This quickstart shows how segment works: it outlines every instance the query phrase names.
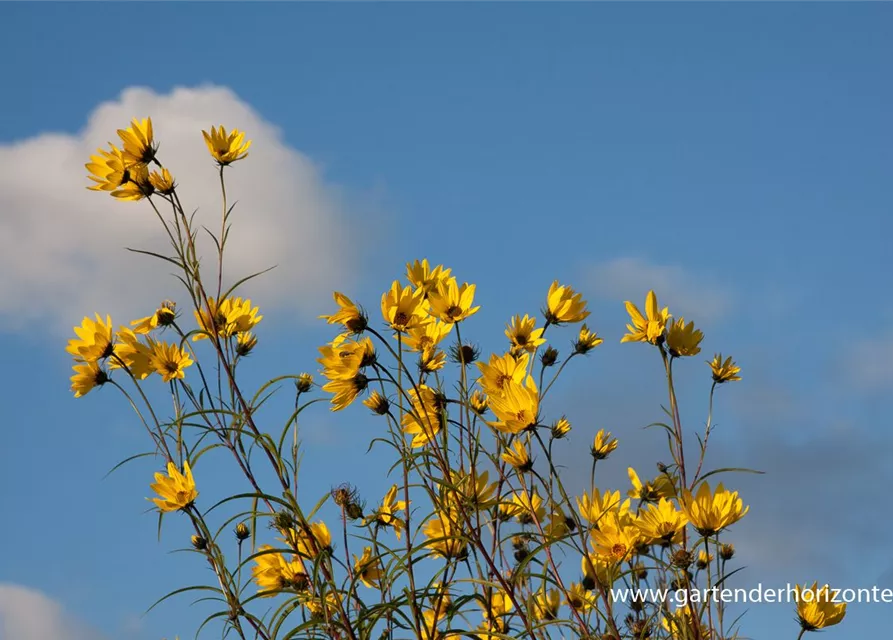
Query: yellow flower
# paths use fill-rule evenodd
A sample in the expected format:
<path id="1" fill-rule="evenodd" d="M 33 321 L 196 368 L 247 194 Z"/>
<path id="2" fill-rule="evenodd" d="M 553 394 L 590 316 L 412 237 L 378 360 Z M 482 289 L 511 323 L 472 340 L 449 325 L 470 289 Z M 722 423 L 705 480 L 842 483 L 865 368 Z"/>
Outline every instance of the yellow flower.
<path id="1" fill-rule="evenodd" d="M 154 160 L 157 148 L 154 141 L 152 121 L 150 117 L 139 121 L 134 119 L 128 129 L 119 129 L 117 133 L 123 144 L 123 158 L 126 166 L 140 163 L 147 164 Z"/>
<path id="2" fill-rule="evenodd" d="M 622 337 L 621 342 L 646 342 L 657 345 L 663 340 L 667 322 L 669 318 L 668 308 L 660 309 L 653 289 L 647 293 L 645 307 L 646 313 L 645 317 L 631 301 L 625 301 L 626 309 L 631 319 L 631 324 L 627 325 L 628 333 Z"/>
<path id="3" fill-rule="evenodd" d="M 618 516 L 616 512 L 610 512 L 601 519 L 598 529 L 594 529 L 591 533 L 591 543 L 596 554 L 607 561 L 618 563 L 628 560 L 635 551 L 636 547 L 642 540 L 639 530 L 624 519 Z"/>
<path id="4" fill-rule="evenodd" d="M 88 317 L 84 318 L 81 325 L 73 328 L 77 337 L 69 340 L 66 351 L 74 356 L 76 360 L 81 361 L 92 362 L 109 357 L 114 351 L 112 322 L 110 316 L 106 316 L 104 322 L 97 312 L 95 321 Z"/>
<path id="5" fill-rule="evenodd" d="M 490 408 L 499 421 L 487 423 L 500 432 L 515 434 L 535 427 L 538 421 L 539 399 L 538 391 L 532 377 L 528 376 L 525 386 L 513 381 L 509 382 L 504 391 L 503 395 L 491 397 Z"/>
<path id="6" fill-rule="evenodd" d="M 524 351 L 532 353 L 541 345 L 547 341 L 542 337 L 544 329 L 542 328 L 535 329 L 536 318 L 525 314 L 523 318 L 519 315 L 514 316 L 511 323 L 508 324 L 505 333 L 511 344 L 513 352 L 517 352 Z"/>
<path id="7" fill-rule="evenodd" d="M 533 616 L 536 621 L 545 621 L 554 620 L 557 616 L 561 601 L 559 591 L 554 589 L 546 590 L 542 587 L 533 597 L 532 608 Z"/>
<path id="8" fill-rule="evenodd" d="M 151 343 L 151 352 L 149 355 L 149 366 L 156 372 L 161 375 L 164 382 L 170 382 L 175 379 L 183 379 L 185 375 L 184 369 L 193 364 L 192 360 L 186 351 L 181 349 L 178 345 L 156 342 Z"/>
<path id="9" fill-rule="evenodd" d="M 595 436 L 591 448 L 591 456 L 597 460 L 601 460 L 606 458 L 617 448 L 618 444 L 617 440 L 611 437 L 611 433 L 604 430 L 600 429 Z"/>
<path id="10" fill-rule="evenodd" d="M 591 591 L 587 590 L 579 583 L 571 583 L 567 596 L 566 601 L 569 606 L 579 611 L 585 612 L 595 608 L 597 601 L 595 596 Z"/>
<path id="11" fill-rule="evenodd" d="M 154 192 L 154 188 L 150 180 L 148 166 L 144 164 L 132 164 L 127 167 L 126 172 L 127 180 L 117 189 L 111 192 L 112 196 L 118 199 L 128 201 L 138 201 L 150 195 Z"/>
<path id="12" fill-rule="evenodd" d="M 693 526 L 701 535 L 710 536 L 715 534 L 738 521 L 749 511 L 749 507 L 744 507 L 742 499 L 738 496 L 738 492 L 728 492 L 721 483 L 717 485 L 715 493 L 711 493 L 710 485 L 704 480 L 700 485 L 694 497 L 688 489 L 683 491 L 681 506 Z"/>
<path id="13" fill-rule="evenodd" d="M 673 482 L 666 475 L 662 474 L 650 481 L 643 483 L 633 468 L 629 466 L 628 475 L 633 488 L 628 493 L 629 496 L 644 502 L 656 502 L 661 498 L 668 498 L 675 497 L 676 493 Z"/>
<path id="14" fill-rule="evenodd" d="M 486 394 L 479 390 L 475 390 L 471 395 L 469 399 L 469 405 L 474 412 L 479 415 L 483 415 L 489 407 L 489 399 Z"/>
<path id="15" fill-rule="evenodd" d="M 570 286 L 560 285 L 558 281 L 554 281 L 550 287 L 547 297 L 546 308 L 544 312 L 548 322 L 552 324 L 572 323 L 581 322 L 589 316 L 589 312 L 586 308 L 586 303 L 582 298 L 582 294 L 576 292 Z"/>
<path id="16" fill-rule="evenodd" d="M 547 537 L 552 538 L 560 538 L 565 536 L 572 532 L 576 529 L 576 523 L 573 518 L 565 513 L 559 504 L 553 503 L 552 505 L 549 524 L 545 527 L 544 532 Z"/>
<path id="17" fill-rule="evenodd" d="M 619 491 L 610 492 L 606 491 L 603 495 L 596 487 L 590 495 L 585 493 L 580 497 L 576 499 L 578 510 L 581 516 L 593 525 L 597 527 L 602 517 L 609 512 L 616 512 L 620 517 L 625 517 L 629 515 L 630 499 L 621 500 L 621 495 Z"/>
<path id="18" fill-rule="evenodd" d="M 532 467 L 532 460 L 525 446 L 521 443 L 520 439 L 516 438 L 511 447 L 506 450 L 501 456 L 504 461 L 522 473 L 529 471 Z"/>
<path id="19" fill-rule="evenodd" d="M 437 320 L 429 320 L 411 328 L 403 339 L 403 343 L 404 347 L 411 351 L 418 352 L 430 351 L 440 343 L 452 330 L 453 324 L 441 322 Z"/>
<path id="20" fill-rule="evenodd" d="M 443 406 L 443 398 L 437 391 L 425 385 L 420 385 L 409 390 L 411 405 L 411 411 L 407 411 L 402 417 L 402 427 L 404 432 L 414 437 L 410 445 L 414 448 L 421 447 L 426 445 L 435 438 L 442 428 Z"/>
<path id="21" fill-rule="evenodd" d="M 545 517 L 545 508 L 542 501 L 535 489 L 532 493 L 527 490 L 523 490 L 516 492 L 512 495 L 512 502 L 507 504 L 504 510 L 514 517 L 516 517 L 521 524 L 532 524 L 536 521 L 542 523 Z"/>
<path id="22" fill-rule="evenodd" d="M 155 191 L 164 195 L 168 195 L 174 192 L 176 188 L 176 184 L 168 169 L 163 168 L 160 173 L 157 170 L 152 172 L 149 176 L 149 182 Z"/>
<path id="23" fill-rule="evenodd" d="M 335 411 L 342 410 L 354 402 L 361 392 L 362 392 L 368 387 L 368 379 L 363 373 L 356 373 L 352 378 L 338 378 L 334 379 L 322 386 L 322 390 L 333 394 L 330 410 Z"/>
<path id="24" fill-rule="evenodd" d="M 424 610 L 422 614 L 421 627 L 421 636 L 419 640 L 440 640 L 444 634 L 436 628 L 441 616 L 435 610 Z"/>
<path id="25" fill-rule="evenodd" d="M 314 382 L 313 376 L 310 373 L 304 372 L 298 375 L 298 377 L 295 383 L 297 391 L 301 393 L 307 393 L 312 389 Z"/>
<path id="26" fill-rule="evenodd" d="M 318 597 L 314 597 L 304 594 L 302 599 L 302 603 L 308 610 L 312 617 L 319 619 L 334 619 L 338 612 L 343 606 L 344 597 L 341 592 L 329 590 L 324 601 Z"/>
<path id="27" fill-rule="evenodd" d="M 395 514 L 399 511 L 405 511 L 407 504 L 404 500 L 397 500 L 398 487 L 395 483 L 385 496 L 380 507 L 375 511 L 373 515 L 365 520 L 366 524 L 374 522 L 382 526 L 389 527 L 393 527 L 399 540 L 405 526 L 405 521 Z"/>
<path id="28" fill-rule="evenodd" d="M 443 368 L 446 360 L 446 355 L 443 351 L 436 349 L 430 349 L 422 352 L 418 364 L 419 368 L 422 373 L 432 373 Z"/>
<path id="29" fill-rule="evenodd" d="M 401 333 L 405 333 L 422 323 L 425 319 L 425 310 L 423 306 L 424 299 L 421 294 L 421 290 L 413 291 L 411 286 L 401 287 L 399 281 L 394 281 L 389 291 L 382 295 L 381 304 L 381 309 L 384 320 L 392 329 Z"/>
<path id="30" fill-rule="evenodd" d="M 591 332 L 585 323 L 581 327 L 577 340 L 573 344 L 575 353 L 584 354 L 588 352 L 597 346 L 603 343 L 603 339 L 598 336 L 596 332 Z"/>
<path id="31" fill-rule="evenodd" d="M 341 380 L 352 379 L 359 373 L 360 369 L 371 364 L 375 358 L 374 346 L 369 337 L 359 341 L 347 339 L 344 335 L 340 335 L 329 344 L 319 348 L 321 356 L 317 361 L 323 368 L 323 375 L 330 380 Z"/>
<path id="32" fill-rule="evenodd" d="M 709 554 L 705 551 L 702 548 L 699 552 L 698 557 L 696 562 L 696 566 L 700 569 L 704 569 L 708 567 L 714 558 L 713 554 Z"/>
<path id="33" fill-rule="evenodd" d="M 701 350 L 699 346 L 704 336 L 703 332 L 694 328 L 694 323 L 690 321 L 687 325 L 683 316 L 677 320 L 670 322 L 666 336 L 667 347 L 672 356 L 677 357 L 693 356 L 698 354 Z"/>
<path id="34" fill-rule="evenodd" d="M 830 589 L 827 584 L 820 588 L 815 581 L 811 587 L 807 586 L 802 587 L 798 584 L 795 588 L 796 592 L 798 621 L 805 631 L 815 631 L 835 625 L 841 622 L 845 616 L 847 604 L 842 602 L 835 602 L 836 591 Z"/>
<path id="35" fill-rule="evenodd" d="M 439 512 L 436 516 L 427 522 L 422 530 L 428 541 L 424 544 L 436 554 L 444 558 L 461 558 L 467 554 L 466 542 L 461 538 L 461 527 L 453 521 L 450 513 Z"/>
<path id="36" fill-rule="evenodd" d="M 673 503 L 664 497 L 656 504 L 650 504 L 636 517 L 634 521 L 643 537 L 648 544 L 667 543 L 673 542 L 687 524 L 688 520 L 685 514 L 677 509 Z"/>
<path id="37" fill-rule="evenodd" d="M 99 363 L 94 361 L 76 363 L 73 367 L 74 373 L 71 377 L 71 390 L 76 398 L 82 397 L 94 388 L 102 385 L 108 381 L 109 379 L 105 371 L 101 369 Z"/>
<path id="38" fill-rule="evenodd" d="M 509 614 L 513 607 L 512 602 L 510 597 L 504 590 L 493 590 L 488 599 L 486 605 L 478 601 L 484 611 L 485 617 L 492 621 Z"/>
<path id="39" fill-rule="evenodd" d="M 209 310 L 203 307 L 201 311 L 195 311 L 195 317 L 201 331 L 192 337 L 193 341 L 205 339 L 214 334 L 224 338 L 229 338 L 239 333 L 251 330 L 262 320 L 263 316 L 258 314 L 258 307 L 252 307 L 250 299 L 237 298 L 226 298 L 218 303 L 213 297 L 208 299 Z"/>
<path id="40" fill-rule="evenodd" d="M 721 354 L 715 354 L 714 359 L 708 362 L 712 370 L 713 380 L 717 383 L 724 383 L 730 381 L 739 381 L 741 378 L 739 374 L 740 369 L 729 355 L 724 361 Z"/>
<path id="41" fill-rule="evenodd" d="M 497 502 L 493 499 L 497 488 L 496 483 L 489 483 L 489 472 L 484 470 L 481 474 L 460 472 L 454 472 L 453 479 L 456 491 L 449 490 L 448 500 L 462 504 L 471 509 L 483 510 L 491 507 Z"/>
<path id="42" fill-rule="evenodd" d="M 108 359 L 109 369 L 126 368 L 135 379 L 140 380 L 144 379 L 156 371 L 151 362 L 152 348 L 140 342 L 137 335 L 131 330 L 121 326 L 116 334 L 117 342 L 114 347 L 113 356 Z"/>
<path id="43" fill-rule="evenodd" d="M 281 531 L 283 535 L 283 541 L 292 546 L 298 555 L 305 558 L 313 559 L 331 548 L 331 535 L 326 525 L 322 520 L 299 528 L 290 528 Z"/>
<path id="44" fill-rule="evenodd" d="M 414 287 L 422 292 L 423 297 L 427 298 L 439 285 L 450 277 L 451 269 L 438 265 L 431 270 L 428 259 L 424 259 L 420 262 L 417 260 L 412 263 L 407 263 L 407 278 Z"/>
<path id="45" fill-rule="evenodd" d="M 335 291 L 332 296 L 339 308 L 333 315 L 321 315 L 320 318 L 326 320 L 328 324 L 341 324 L 352 333 L 360 333 L 366 329 L 368 320 L 366 316 L 352 300 L 340 292 Z"/>
<path id="46" fill-rule="evenodd" d="M 134 333 L 144 335 L 149 333 L 160 326 L 169 326 L 174 322 L 176 314 L 175 312 L 176 304 L 170 301 L 164 301 L 161 305 L 152 315 L 132 321 L 130 324 Z"/>
<path id="47" fill-rule="evenodd" d="M 222 167 L 247 157 L 249 148 L 252 140 L 245 141 L 245 133 L 233 128 L 228 134 L 222 125 L 215 129 L 212 125 L 210 134 L 203 129 L 202 133 L 210 154 Z"/>
<path id="48" fill-rule="evenodd" d="M 594 585 L 598 584 L 609 588 L 620 576 L 620 568 L 618 563 L 614 561 L 613 556 L 605 557 L 597 554 L 587 553 L 581 558 L 581 567 L 585 579 Z"/>
<path id="49" fill-rule="evenodd" d="M 87 169 L 92 174 L 87 177 L 96 183 L 87 188 L 96 191 L 114 191 L 130 180 L 129 173 L 125 167 L 122 152 L 111 144 L 111 152 L 100 149 L 96 150 L 99 155 L 90 156 L 90 162 L 85 165 Z"/>
<path id="50" fill-rule="evenodd" d="M 257 344 L 258 340 L 256 336 L 251 332 L 248 331 L 236 333 L 237 340 L 235 350 L 238 356 L 243 357 L 248 356 L 253 351 Z"/>
<path id="51" fill-rule="evenodd" d="M 431 314 L 446 323 L 454 323 L 462 321 L 477 312 L 480 307 L 473 306 L 476 285 L 465 283 L 460 287 L 455 278 L 452 277 L 444 281 L 440 281 L 438 287 L 429 293 L 429 301 L 431 305 Z"/>
<path id="52" fill-rule="evenodd" d="M 377 391 L 373 391 L 363 402 L 364 405 L 373 411 L 376 415 L 383 415 L 387 414 L 390 408 L 390 404 L 389 400 Z"/>
<path id="53" fill-rule="evenodd" d="M 181 473 L 173 462 L 169 462 L 167 466 L 167 476 L 161 473 L 154 473 L 155 483 L 151 484 L 150 488 L 161 497 L 151 499 L 162 512 L 171 512 L 185 509 L 191 505 L 199 495 L 195 483 L 191 469 L 188 462 L 184 462 L 184 472 Z"/>
<path id="54" fill-rule="evenodd" d="M 695 627 L 692 620 L 691 608 L 686 606 L 677 608 L 675 611 L 667 611 L 661 622 L 663 629 L 670 633 L 670 638 L 679 638 L 683 640 L 696 637 L 694 634 Z M 710 639 L 712 636 L 708 627 L 703 621 L 698 620 L 697 623 L 700 638 Z"/>
<path id="55" fill-rule="evenodd" d="M 551 431 L 552 437 L 558 439 L 564 438 L 572 429 L 570 422 L 563 416 L 555 421 L 552 426 Z"/>
<path id="56" fill-rule="evenodd" d="M 252 569 L 253 578 L 261 591 L 277 591 L 290 588 L 301 590 L 307 585 L 308 579 L 300 560 L 289 560 L 281 553 L 273 552 L 271 546 L 265 544 L 259 548 L 259 553 L 254 559 L 256 564 Z M 274 596 L 274 592 L 267 595 Z"/>
<path id="57" fill-rule="evenodd" d="M 509 382 L 522 383 L 527 375 L 527 368 L 529 356 L 526 352 L 516 358 L 512 354 L 508 353 L 502 356 L 490 355 L 489 364 L 481 362 L 476 363 L 482 374 L 479 383 L 484 391 L 492 397 L 502 396 Z"/>
<path id="58" fill-rule="evenodd" d="M 374 588 L 378 587 L 383 571 L 379 557 L 372 558 L 372 547 L 365 547 L 361 558 L 354 555 L 354 573 L 367 588 Z"/>

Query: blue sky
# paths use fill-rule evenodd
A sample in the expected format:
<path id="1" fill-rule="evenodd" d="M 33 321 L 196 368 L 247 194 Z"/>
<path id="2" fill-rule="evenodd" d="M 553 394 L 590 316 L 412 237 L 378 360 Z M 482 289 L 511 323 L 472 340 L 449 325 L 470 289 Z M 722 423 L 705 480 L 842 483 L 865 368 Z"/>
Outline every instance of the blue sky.
<path id="1" fill-rule="evenodd" d="M 175 553 L 176 525 L 156 544 L 154 519 L 143 502 L 153 463 L 137 463 L 103 481 L 106 470 L 147 443 L 121 400 L 104 390 L 77 402 L 69 396 L 65 331 L 100 300 L 142 296 L 101 271 L 81 284 L 79 264 L 113 265 L 130 278 L 139 263 L 119 249 L 142 231 L 140 205 L 117 204 L 109 226 L 91 227 L 81 166 L 130 116 L 154 116 L 159 133 L 167 123 L 154 113 L 131 113 L 99 135 L 91 125 L 133 105 L 160 104 L 172 114 L 186 113 L 202 97 L 200 128 L 213 124 L 214 107 L 256 123 L 257 162 L 265 138 L 284 160 L 244 188 L 273 192 L 254 220 L 248 196 L 237 224 L 256 225 L 261 249 L 279 228 L 303 249 L 277 245 L 277 258 L 309 261 L 289 270 L 282 289 L 255 296 L 267 314 L 248 376 L 315 369 L 314 351 L 331 333 L 310 318 L 331 308 L 323 293 L 337 285 L 375 311 L 378 297 L 409 260 L 425 256 L 477 284 L 482 310 L 474 321 L 481 343 L 495 349 L 509 315 L 537 311 L 552 279 L 574 284 L 586 295 L 606 344 L 564 382 L 556 396 L 575 425 L 577 451 L 601 425 L 612 429 L 628 447 L 613 471 L 620 488 L 626 461 L 652 465 L 661 443 L 637 428 L 660 417 L 660 370 L 645 348 L 617 344 L 624 325 L 623 299 L 642 300 L 648 288 L 708 331 L 704 352 L 730 351 L 743 367 L 744 382 L 721 390 L 715 460 L 766 469 L 767 476 L 734 479 L 752 508 L 736 541 L 749 568 L 741 584 L 823 579 L 851 586 L 893 585 L 893 554 L 883 546 L 892 519 L 873 510 L 889 501 L 891 435 L 886 403 L 893 389 L 893 305 L 889 293 L 893 149 L 890 24 L 893 7 L 882 4 L 225 4 L 3 4 L 0 10 L 6 33 L 0 44 L 0 174 L 1 236 L 0 335 L 8 365 L 0 373 L 5 409 L 0 484 L 8 516 L 0 532 L 0 584 L 39 590 L 80 622 L 112 638 L 154 639 L 193 632 L 196 616 L 181 599 L 139 618 L 150 602 L 201 573 Z M 347 416 L 318 411 L 306 424 L 308 495 L 349 479 L 377 497 L 384 485 L 375 475 L 376 456 L 364 454 L 372 423 L 356 408 Z M 756 638 L 794 637 L 793 613 L 783 606 L 752 606 L 744 629 Z M 890 617 L 890 605 L 862 605 L 827 637 L 876 633 Z M 690 430 L 703 419 L 704 365 L 693 361 L 683 391 Z M 275 194 L 298 175 L 300 195 L 313 191 L 307 213 L 280 206 Z M 79 247 L 59 249 L 70 225 L 94 229 Z M 79 301 L 77 284 L 101 290 Z M 47 256 L 43 269 L 24 254 Z"/>

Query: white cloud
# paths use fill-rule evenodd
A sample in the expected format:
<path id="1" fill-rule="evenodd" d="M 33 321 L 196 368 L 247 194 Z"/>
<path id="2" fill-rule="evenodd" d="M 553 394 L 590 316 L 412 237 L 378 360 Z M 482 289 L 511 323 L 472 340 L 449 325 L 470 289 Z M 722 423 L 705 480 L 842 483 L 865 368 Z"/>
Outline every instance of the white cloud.
<path id="1" fill-rule="evenodd" d="M 893 386 L 893 331 L 884 336 L 861 341 L 848 347 L 844 359 L 844 370 L 847 375 L 849 383 L 873 390 L 884 389 Z"/>
<path id="2" fill-rule="evenodd" d="M 99 633 L 91 629 L 67 613 L 59 603 L 38 591 L 18 585 L 0 583 L 0 637 L 13 640 L 96 640 L 101 637 Z"/>
<path id="3" fill-rule="evenodd" d="M 39 318 L 67 331 L 85 315 L 98 311 L 120 314 L 120 321 L 148 314 L 164 297 L 186 302 L 182 286 L 171 277 L 172 265 L 125 251 L 125 246 L 166 253 L 165 235 L 148 202 L 118 202 L 106 194 L 87 190 L 85 163 L 135 117 L 152 116 L 161 159 L 175 175 L 186 211 L 198 208 L 197 220 L 217 233 L 220 224 L 221 204 L 217 172 L 199 132 L 217 123 L 244 130 L 253 141 L 249 157 L 226 170 L 229 201 L 237 200 L 227 271 L 235 279 L 277 264 L 276 269 L 250 284 L 249 293 L 265 308 L 276 305 L 317 313 L 320 298 L 346 277 L 343 207 L 338 190 L 324 183 L 318 169 L 308 157 L 285 144 L 279 131 L 227 88 L 207 86 L 198 88 L 179 88 L 166 95 L 142 88 L 127 88 L 116 101 L 100 104 L 90 115 L 86 127 L 75 135 L 45 133 L 23 141 L 0 146 L 0 300 L 0 327 L 9 328 Z M 206 265 L 216 268 L 216 258 L 205 243 Z"/>
<path id="4" fill-rule="evenodd" d="M 641 305 L 648 290 L 655 289 L 661 306 L 668 306 L 675 315 L 683 315 L 702 322 L 717 320 L 729 311 L 732 305 L 731 295 L 720 284 L 705 276 L 697 275 L 680 266 L 655 264 L 636 257 L 621 257 L 591 267 L 588 280 L 590 288 L 600 297 L 611 300 L 632 300 Z"/>

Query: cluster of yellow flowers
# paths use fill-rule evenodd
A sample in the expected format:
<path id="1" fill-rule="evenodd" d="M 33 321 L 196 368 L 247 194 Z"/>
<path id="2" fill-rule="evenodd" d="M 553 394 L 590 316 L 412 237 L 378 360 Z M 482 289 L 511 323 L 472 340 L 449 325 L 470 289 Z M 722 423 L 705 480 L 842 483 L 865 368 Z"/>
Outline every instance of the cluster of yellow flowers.
<path id="1" fill-rule="evenodd" d="M 97 149 L 97 155 L 92 155 L 86 167 L 90 173 L 89 179 L 97 183 L 89 189 L 108 192 L 114 197 L 122 200 L 137 201 L 156 193 L 167 197 L 175 193 L 176 185 L 171 173 L 161 165 L 157 157 L 158 145 L 155 140 L 151 117 L 140 120 L 134 119 L 129 128 L 117 130 L 121 143 L 121 149 L 109 142 L 109 150 Z M 216 129 L 212 126 L 210 133 L 202 131 L 208 150 L 221 167 L 247 157 L 251 141 L 245 139 L 245 134 L 237 130 L 228 132 L 221 126 Z M 149 172 L 153 163 L 159 168 Z"/>
<path id="2" fill-rule="evenodd" d="M 74 327 L 75 337 L 69 341 L 67 351 L 75 357 L 74 374 L 71 379 L 71 387 L 75 397 L 81 397 L 94 388 L 111 380 L 110 370 L 122 369 L 136 380 L 142 380 L 156 372 L 165 383 L 183 379 L 187 368 L 193 364 L 194 353 L 185 342 L 185 337 L 176 321 L 176 304 L 166 300 L 152 315 L 130 322 L 131 328 L 120 326 L 115 332 L 110 315 L 103 319 L 98 313 L 95 320 L 85 317 L 80 326 Z M 256 337 L 249 331 L 263 318 L 249 300 L 236 297 L 223 300 L 219 305 L 210 297 L 208 308 L 194 311 L 199 329 L 193 332 L 192 341 L 198 341 L 215 335 L 226 339 L 235 338 L 233 348 L 238 355 L 247 355 L 256 345 Z M 176 343 L 163 342 L 154 337 L 155 330 L 170 327 L 178 334 L 180 341 Z"/>
<path id="3" fill-rule="evenodd" d="M 350 484 L 335 488 L 307 515 L 297 500 L 299 457 L 298 418 L 316 399 L 302 402 L 316 386 L 310 373 L 281 376 L 261 386 L 254 396 L 242 392 L 235 365 L 258 345 L 253 330 L 263 318 L 253 303 L 221 288 L 228 216 L 222 169 L 246 157 L 250 142 L 241 131 L 212 127 L 203 137 L 219 168 L 224 201 L 216 296 L 207 294 L 189 220 L 179 202 L 173 178 L 160 162 L 150 118 L 118 131 L 122 146 L 99 151 L 87 166 L 94 188 L 121 200 L 164 199 L 174 212 L 168 234 L 188 292 L 196 327 L 184 332 L 174 303 L 165 302 L 151 315 L 114 330 L 110 316 L 83 319 L 67 349 L 75 358 L 72 388 L 77 398 L 108 382 L 127 393 L 110 375 L 120 369 L 152 408 L 139 383 L 154 373 L 170 386 L 175 411 L 170 422 L 143 420 L 168 468 L 151 485 L 160 513 L 184 512 L 193 526 L 192 547 L 211 565 L 225 610 L 218 615 L 238 637 L 416 638 L 422 640 L 573 637 L 610 639 L 715 640 L 740 636 L 737 627 L 724 624 L 722 603 L 670 609 L 664 601 L 632 603 L 625 609 L 612 596 L 612 588 L 654 585 L 686 590 L 725 583 L 735 546 L 720 538 L 750 511 L 737 492 L 706 480 L 716 472 L 701 473 L 712 423 L 709 415 L 696 468 L 685 464 L 684 434 L 674 386 L 674 362 L 700 354 L 704 332 L 659 306 L 655 292 L 648 291 L 643 312 L 632 302 L 625 303 L 630 320 L 621 341 L 650 344 L 660 355 L 668 384 L 670 424 L 665 425 L 673 463 L 658 465 L 658 476 L 644 479 L 630 466 L 627 492 L 596 487 L 596 468 L 618 450 L 618 440 L 602 428 L 592 438 L 590 486 L 579 495 L 570 494 L 555 462 L 554 447 L 573 431 L 567 415 L 548 420 L 545 398 L 570 360 L 588 354 L 605 341 L 584 322 L 591 316 L 580 292 L 555 280 L 546 293 L 541 315 L 514 314 L 505 326 L 506 349 L 482 359 L 480 349 L 466 338 L 466 322 L 478 312 L 475 284 L 460 282 L 449 268 L 420 259 L 406 265 L 406 280 L 395 280 L 380 298 L 380 321 L 373 322 L 362 307 L 341 292 L 334 292 L 335 311 L 320 317 L 340 330 L 317 357 L 331 411 L 342 411 L 358 400 L 387 424 L 371 443 L 388 445 L 398 458 L 392 469 L 403 476 L 371 511 Z M 190 465 L 216 448 L 230 453 L 250 486 L 248 493 L 225 497 L 214 506 L 250 500 L 251 506 L 232 516 L 239 560 L 234 571 L 221 542 L 195 504 L 199 495 Z M 798 588 L 797 612 L 802 635 L 842 621 L 847 605 L 832 602 L 828 585 Z M 255 424 L 255 412 L 286 378 L 295 382 L 295 410 L 276 436 Z M 240 570 L 247 561 L 260 598 L 287 597 L 287 603 L 262 617 L 249 612 Z M 717 386 L 742 379 L 733 358 L 716 353 L 708 363 L 712 377 L 709 412 Z M 552 329 L 577 324 L 566 357 L 550 344 Z M 330 498 L 341 514 L 340 538 L 315 513 Z M 195 351 L 203 339 L 213 347 L 217 378 L 212 382 Z M 276 544 L 257 544 L 260 520 L 268 521 Z M 568 577 L 565 557 L 579 559 L 580 573 Z M 200 375 L 185 380 L 185 370 L 195 363 Z M 264 476 L 252 454 L 270 462 Z M 351 554 L 350 540 L 361 540 L 362 552 Z M 250 539 L 252 554 L 243 559 L 242 547 Z M 159 339 L 162 330 L 177 338 L 170 343 Z M 202 435 L 190 440 L 187 430 L 198 427 Z M 276 489 L 261 487 L 271 477 Z M 481 616 L 470 622 L 469 609 Z M 288 618 L 299 610 L 301 622 Z"/>

